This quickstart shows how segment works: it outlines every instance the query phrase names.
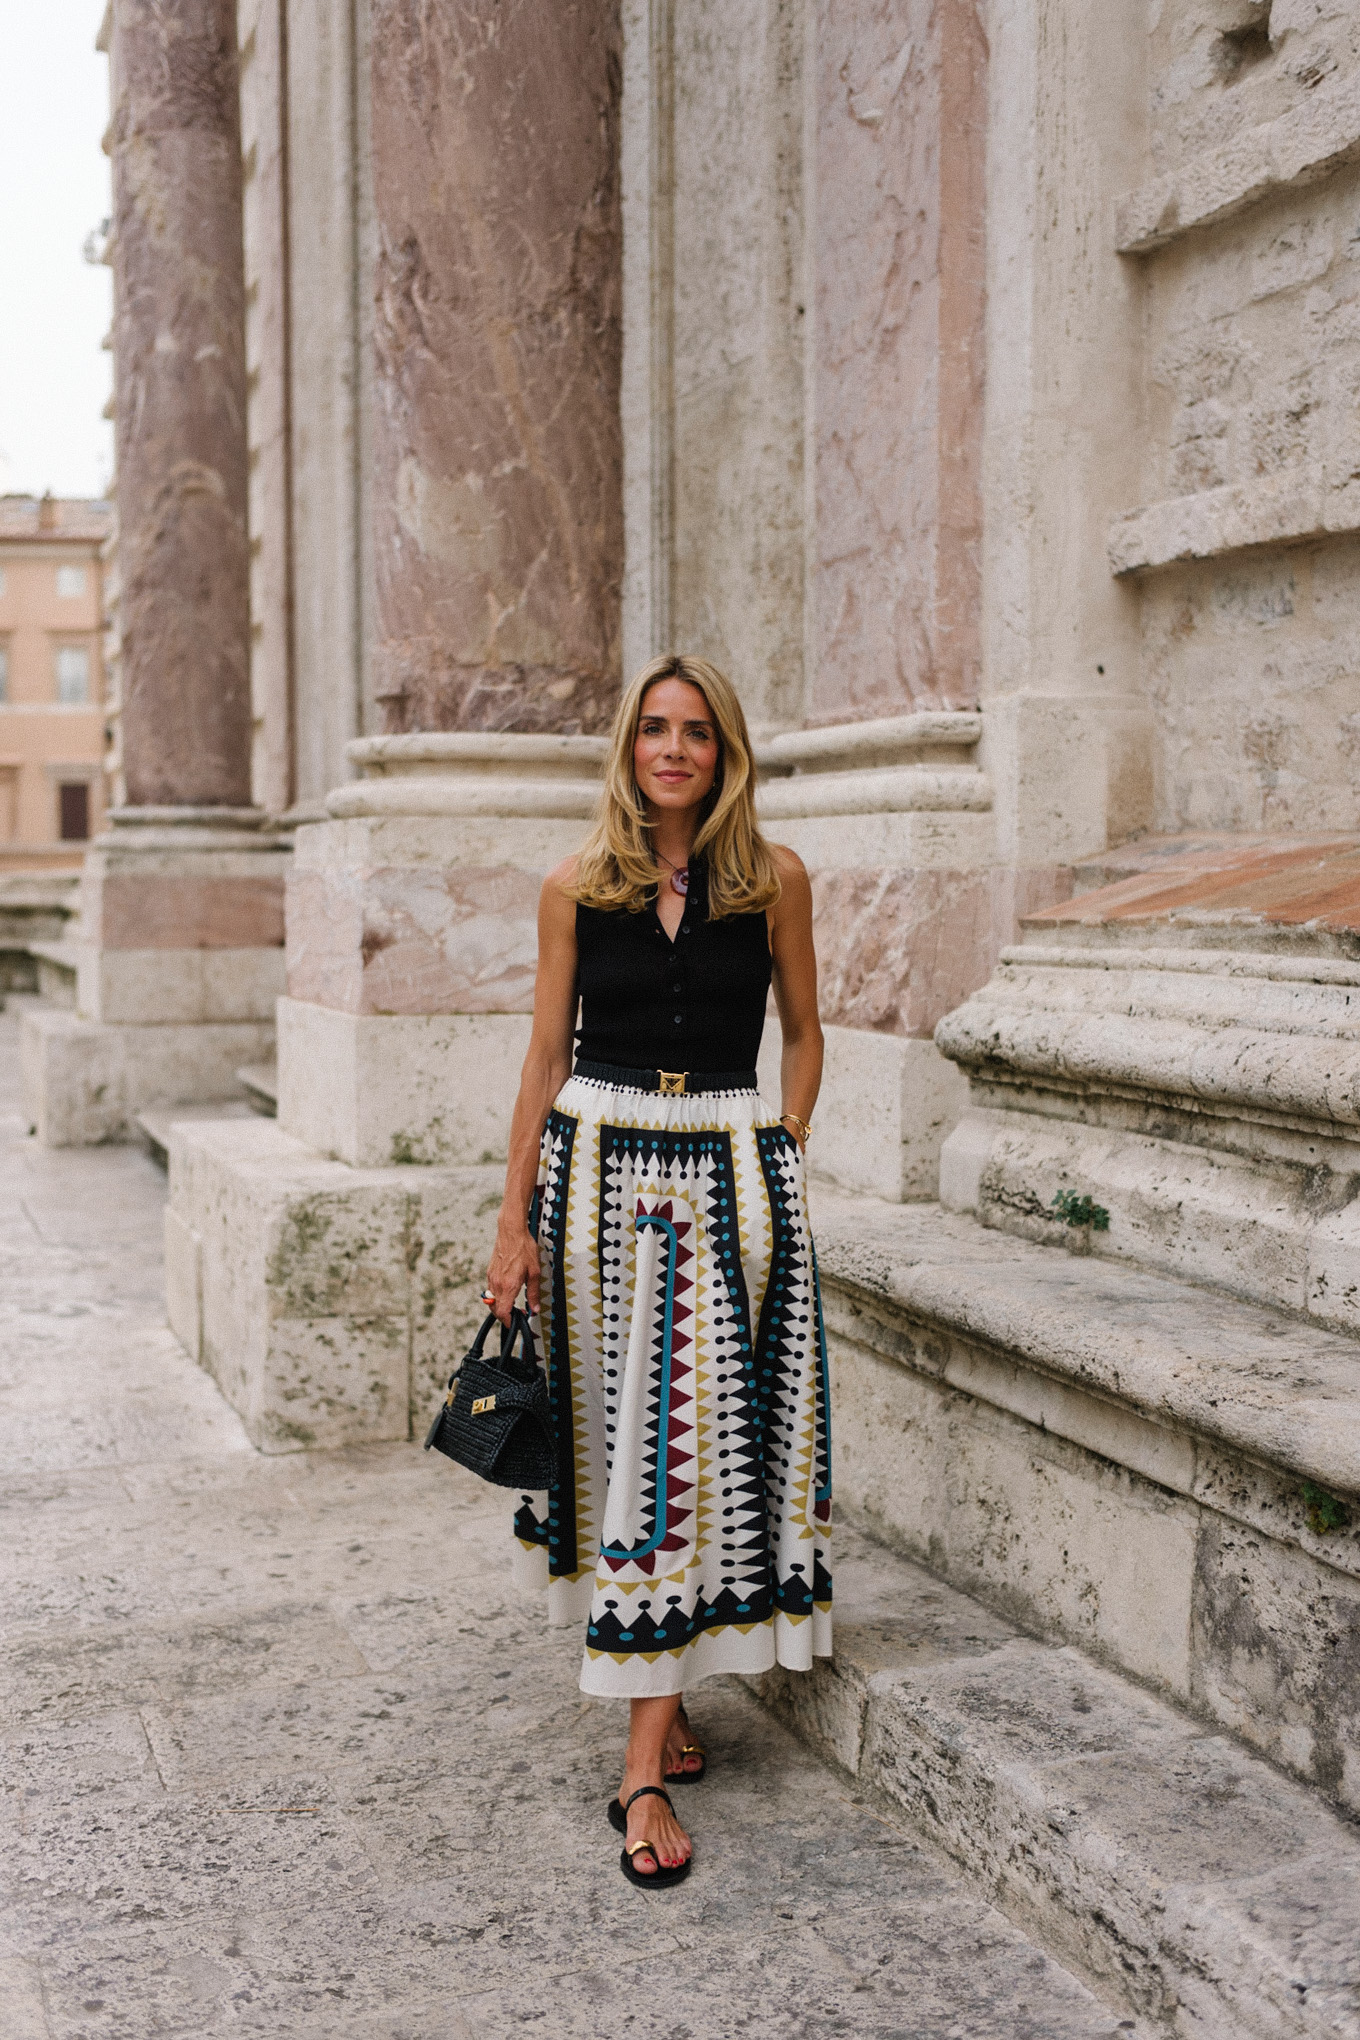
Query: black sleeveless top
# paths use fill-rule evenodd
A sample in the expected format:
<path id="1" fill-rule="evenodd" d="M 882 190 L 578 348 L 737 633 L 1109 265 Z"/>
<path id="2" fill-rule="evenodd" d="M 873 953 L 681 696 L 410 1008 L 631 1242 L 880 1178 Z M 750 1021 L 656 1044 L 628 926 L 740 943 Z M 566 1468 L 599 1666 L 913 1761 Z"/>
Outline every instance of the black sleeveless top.
<path id="1" fill-rule="evenodd" d="M 708 920 L 706 875 L 698 859 L 690 865 L 690 885 L 681 924 L 672 943 L 655 912 L 655 897 L 644 911 L 605 911 L 577 903 L 578 987 L 582 1003 L 577 1058 L 636 1068 L 705 1072 L 755 1069 L 772 969 L 765 911 L 713 921 Z"/>

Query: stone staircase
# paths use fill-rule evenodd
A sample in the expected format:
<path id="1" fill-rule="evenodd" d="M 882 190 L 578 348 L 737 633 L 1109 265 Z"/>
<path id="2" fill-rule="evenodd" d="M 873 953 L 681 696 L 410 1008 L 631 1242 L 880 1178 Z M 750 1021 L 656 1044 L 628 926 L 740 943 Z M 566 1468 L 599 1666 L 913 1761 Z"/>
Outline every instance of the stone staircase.
<path id="1" fill-rule="evenodd" d="M 1174 2035 L 1360 2035 L 1360 1102 L 1360 838 L 1153 840 L 1088 877 L 1108 881 L 1029 921 L 989 984 L 940 1024 L 938 1045 L 969 1073 L 970 1108 L 942 1151 L 939 1204 L 895 1205 L 822 1193 L 815 1208 L 833 1378 L 839 1502 L 884 1548 L 840 1570 L 837 1660 L 808 1681 L 767 1680 L 765 1698 L 862 1783 L 904 1805 L 1052 1948 L 1137 2019 Z"/>
<path id="2" fill-rule="evenodd" d="M 839 1533 L 836 1659 L 808 1677 L 776 1671 L 755 1682 L 766 1704 L 871 1794 L 881 1795 L 945 1848 L 1026 1931 L 1135 2024 L 1137 2032 L 1254 2040 L 1360 2032 L 1360 1835 L 1319 1797 L 1153 1693 L 1093 1663 L 1083 1652 L 1033 1637 L 922 1568 L 849 1531 Z"/>

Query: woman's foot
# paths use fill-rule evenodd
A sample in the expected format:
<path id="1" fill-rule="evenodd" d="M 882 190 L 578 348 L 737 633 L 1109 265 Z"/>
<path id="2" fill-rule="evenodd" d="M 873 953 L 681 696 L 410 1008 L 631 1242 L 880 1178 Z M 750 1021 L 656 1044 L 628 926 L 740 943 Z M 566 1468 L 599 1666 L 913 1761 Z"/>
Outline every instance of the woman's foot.
<path id="1" fill-rule="evenodd" d="M 691 1839 L 676 1818 L 667 1798 L 655 1792 L 647 1792 L 627 1809 L 626 1846 L 631 1852 L 640 1841 L 647 1844 L 630 1855 L 631 1866 L 644 1878 L 654 1875 L 658 1868 L 665 1870 L 675 1869 L 688 1861 L 692 1853 Z M 662 1786 L 661 1777 L 636 1774 L 626 1768 L 618 1797 L 620 1806 L 626 1806 L 629 1798 L 643 1786 Z"/>
<path id="2" fill-rule="evenodd" d="M 706 1754 L 695 1742 L 683 1705 L 678 1709 L 667 1739 L 665 1754 L 665 1782 L 669 1784 L 687 1779 L 696 1779 L 702 1775 L 706 1767 Z"/>

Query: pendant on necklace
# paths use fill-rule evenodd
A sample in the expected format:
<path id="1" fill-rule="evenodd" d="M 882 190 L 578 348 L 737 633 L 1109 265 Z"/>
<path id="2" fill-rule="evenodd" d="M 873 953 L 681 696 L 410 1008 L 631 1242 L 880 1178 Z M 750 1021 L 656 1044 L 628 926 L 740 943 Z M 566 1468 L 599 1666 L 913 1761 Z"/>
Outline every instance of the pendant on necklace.
<path id="1" fill-rule="evenodd" d="M 673 869 L 670 876 L 670 885 L 675 892 L 683 896 L 687 894 L 689 883 L 688 867 Z"/>

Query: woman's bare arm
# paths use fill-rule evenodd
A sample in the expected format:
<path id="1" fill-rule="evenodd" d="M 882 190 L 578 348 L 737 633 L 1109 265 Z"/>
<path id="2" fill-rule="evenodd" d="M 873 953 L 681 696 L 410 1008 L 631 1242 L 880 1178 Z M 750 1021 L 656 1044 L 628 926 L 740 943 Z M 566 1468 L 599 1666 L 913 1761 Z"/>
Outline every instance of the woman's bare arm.
<path id="1" fill-rule="evenodd" d="M 574 877 L 574 857 L 549 873 L 541 890 L 538 915 L 538 957 L 531 1036 L 512 1117 L 505 1189 L 487 1281 L 497 1317 L 506 1324 L 521 1287 L 527 1287 L 529 1309 L 538 1311 L 540 1267 L 537 1243 L 528 1228 L 528 1214 L 537 1180 L 540 1142 L 552 1104 L 570 1074 L 577 1002 L 575 904 L 561 889 Z"/>
<path id="2" fill-rule="evenodd" d="M 818 1008 L 816 963 L 812 926 L 812 894 L 807 872 L 799 856 L 783 846 L 772 846 L 782 885 L 781 898 L 770 914 L 774 994 L 784 1036 L 781 1069 L 781 1111 L 810 1122 L 821 1083 L 824 1043 Z"/>

